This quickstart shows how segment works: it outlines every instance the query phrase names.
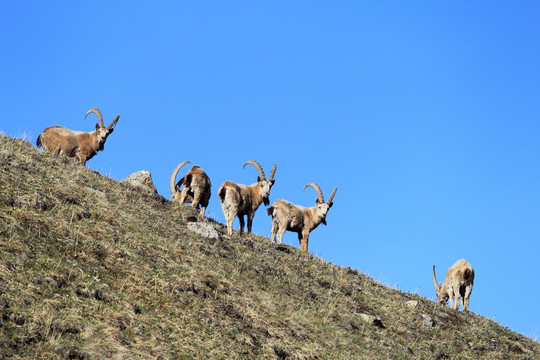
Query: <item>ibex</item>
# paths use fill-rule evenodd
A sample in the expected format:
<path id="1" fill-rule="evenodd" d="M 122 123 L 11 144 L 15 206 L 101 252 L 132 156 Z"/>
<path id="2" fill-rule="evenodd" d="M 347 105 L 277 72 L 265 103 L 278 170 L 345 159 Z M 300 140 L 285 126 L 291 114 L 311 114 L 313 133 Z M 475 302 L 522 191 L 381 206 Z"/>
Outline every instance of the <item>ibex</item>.
<path id="1" fill-rule="evenodd" d="M 46 128 L 38 137 L 36 141 L 36 145 L 39 149 L 42 145 L 44 150 L 48 151 L 54 154 L 63 154 L 67 156 L 76 158 L 82 166 L 100 151 L 104 149 L 104 144 L 108 136 L 114 131 L 114 127 L 119 118 L 119 115 L 105 128 L 102 115 L 98 109 L 92 108 L 85 114 L 85 119 L 89 113 L 94 113 L 98 116 L 99 124 L 96 122 L 96 130 L 90 133 L 72 130 L 59 126 L 54 126 Z"/>
<path id="2" fill-rule="evenodd" d="M 460 301 L 464 312 L 468 312 L 470 295 L 473 287 L 474 277 L 474 271 L 471 265 L 463 259 L 456 262 L 447 272 L 443 284 L 438 284 L 436 278 L 435 269 L 435 265 L 433 265 L 433 280 L 437 296 L 439 303 L 446 305 L 449 298 L 450 300 L 450 308 L 459 309 Z M 455 297 L 455 304 L 454 301 L 454 295 Z"/>
<path id="3" fill-rule="evenodd" d="M 285 200 L 280 199 L 267 209 L 267 214 L 272 216 L 272 221 L 271 240 L 276 242 L 276 233 L 278 234 L 279 244 L 282 244 L 282 236 L 286 230 L 298 233 L 298 237 L 302 251 L 307 252 L 308 248 L 309 234 L 313 230 L 321 223 L 326 224 L 326 216 L 333 203 L 332 201 L 337 189 L 336 187 L 326 202 L 325 201 L 320 187 L 314 183 L 308 183 L 304 188 L 311 186 L 317 191 L 318 195 L 315 206 L 310 208 L 305 207 L 293 204 Z"/>
<path id="4" fill-rule="evenodd" d="M 211 181 L 203 169 L 196 165 L 194 166 L 175 184 L 176 177 L 178 172 L 185 164 L 190 163 L 189 161 L 184 161 L 175 168 L 170 179 L 170 186 L 171 196 L 173 200 L 183 204 L 191 203 L 194 208 L 198 209 L 200 204 L 200 215 L 203 216 L 208 205 L 211 194 Z M 182 185 L 185 186 L 181 189 L 180 189 Z"/>
<path id="5" fill-rule="evenodd" d="M 229 181 L 224 182 L 221 186 L 218 193 L 222 208 L 226 219 L 228 234 L 232 237 L 232 224 L 235 217 L 238 217 L 240 224 L 240 234 L 243 234 L 244 222 L 244 215 L 247 215 L 247 232 L 251 234 L 252 226 L 252 222 L 256 211 L 262 202 L 267 206 L 269 202 L 270 189 L 275 183 L 274 177 L 276 169 L 276 165 L 274 164 L 269 178 L 267 179 L 261 166 L 256 161 L 250 160 L 244 164 L 244 169 L 247 164 L 255 166 L 261 175 L 257 177 L 257 183 L 250 185 L 237 184 L 233 182 Z"/>

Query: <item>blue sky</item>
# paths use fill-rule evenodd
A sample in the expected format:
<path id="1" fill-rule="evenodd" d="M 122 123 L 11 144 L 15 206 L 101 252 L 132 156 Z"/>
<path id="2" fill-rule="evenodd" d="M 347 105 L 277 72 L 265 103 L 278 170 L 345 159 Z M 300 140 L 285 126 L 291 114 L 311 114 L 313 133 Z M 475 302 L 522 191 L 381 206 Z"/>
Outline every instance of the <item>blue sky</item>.
<path id="1" fill-rule="evenodd" d="M 310 234 L 309 252 L 336 264 L 356 268 L 384 284 L 435 299 L 430 267 L 436 263 L 439 280 L 456 260 L 466 258 L 474 267 L 477 275 L 469 309 L 537 340 L 540 334 L 539 285 L 540 221 L 540 108 L 540 3 L 533 1 L 457 1 L 447 2 L 417 1 L 412 4 L 394 1 L 283 1 L 261 2 L 235 1 L 190 2 L 96 1 L 1 1 L 0 12 L 0 131 L 11 136 L 28 138 L 32 143 L 46 126 L 57 125 L 92 132 L 96 118 L 84 119 L 85 112 L 92 107 L 100 108 L 107 124 L 119 113 L 121 118 L 102 151 L 87 163 L 90 168 L 119 180 L 138 170 L 150 170 L 159 193 L 170 199 L 169 176 L 176 165 L 187 159 L 207 170 L 214 188 L 207 215 L 225 222 L 216 193 L 225 179 L 251 185 L 258 175 L 254 167 L 241 167 L 250 158 L 259 162 L 268 174 L 274 163 L 278 165 L 270 201 L 281 198 L 306 206 L 313 206 L 317 194 L 311 188 L 301 191 L 307 182 L 318 182 L 326 196 L 338 188 L 326 227 L 322 225 Z M 269 236 L 271 223 L 262 205 L 254 219 L 254 232 Z M 299 247 L 296 233 L 285 233 L 284 242 Z"/>

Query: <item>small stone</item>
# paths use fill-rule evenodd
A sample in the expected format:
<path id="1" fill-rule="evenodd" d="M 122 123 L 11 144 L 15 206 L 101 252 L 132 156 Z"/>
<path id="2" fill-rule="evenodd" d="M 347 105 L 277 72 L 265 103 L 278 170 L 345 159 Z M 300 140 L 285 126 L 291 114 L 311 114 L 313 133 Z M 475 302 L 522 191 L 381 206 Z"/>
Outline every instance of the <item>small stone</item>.
<path id="1" fill-rule="evenodd" d="M 198 222 L 190 222 L 187 224 L 187 228 L 193 232 L 197 233 L 207 238 L 214 239 L 219 239 L 220 237 L 219 233 L 214 229 L 211 225 Z"/>
<path id="2" fill-rule="evenodd" d="M 425 314 L 421 314 L 420 316 L 422 317 L 424 321 L 427 326 L 432 327 L 434 326 L 434 322 L 432 318 L 429 316 Z"/>
<path id="3" fill-rule="evenodd" d="M 386 327 L 382 322 L 382 320 L 373 316 L 366 314 L 361 313 L 357 315 L 359 315 L 361 320 L 371 325 L 374 325 L 381 328 L 386 328 Z"/>
<path id="4" fill-rule="evenodd" d="M 101 197 L 104 198 L 106 197 L 105 193 L 99 190 L 94 189 L 89 187 L 86 187 L 86 191 L 87 190 L 92 193 Z"/>
<path id="5" fill-rule="evenodd" d="M 411 308 L 415 308 L 417 306 L 418 302 L 419 301 L 412 300 L 410 300 L 405 302 L 406 305 Z"/>

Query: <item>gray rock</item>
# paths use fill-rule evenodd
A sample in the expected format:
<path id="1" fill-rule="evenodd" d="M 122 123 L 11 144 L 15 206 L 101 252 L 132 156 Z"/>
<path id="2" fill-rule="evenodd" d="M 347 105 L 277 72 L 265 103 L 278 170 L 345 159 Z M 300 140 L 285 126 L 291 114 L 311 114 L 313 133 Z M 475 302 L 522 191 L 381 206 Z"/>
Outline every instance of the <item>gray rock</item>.
<path id="1" fill-rule="evenodd" d="M 427 326 L 432 327 L 434 326 L 434 322 L 432 318 L 429 316 L 425 314 L 421 314 L 420 316 L 422 317 L 424 321 Z"/>
<path id="2" fill-rule="evenodd" d="M 187 224 L 187 228 L 191 231 L 201 235 L 207 238 L 214 239 L 219 239 L 220 237 L 219 233 L 210 225 L 208 224 L 197 222 L 190 222 Z"/>
<path id="3" fill-rule="evenodd" d="M 141 170 L 130 175 L 122 181 L 132 185 L 144 188 L 150 190 L 153 194 L 157 194 L 157 190 L 154 185 L 152 179 L 150 172 L 146 170 Z"/>

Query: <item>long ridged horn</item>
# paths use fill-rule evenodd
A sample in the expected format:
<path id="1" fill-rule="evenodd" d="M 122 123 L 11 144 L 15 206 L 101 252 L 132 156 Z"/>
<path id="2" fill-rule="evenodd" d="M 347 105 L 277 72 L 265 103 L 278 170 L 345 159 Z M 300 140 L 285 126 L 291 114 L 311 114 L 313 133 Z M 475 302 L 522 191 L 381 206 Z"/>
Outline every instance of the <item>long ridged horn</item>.
<path id="1" fill-rule="evenodd" d="M 113 121 L 108 125 L 107 129 L 110 130 L 117 122 L 119 118 L 119 115 L 117 115 Z"/>
<path id="2" fill-rule="evenodd" d="M 337 190 L 337 188 L 336 186 L 330 196 L 326 202 L 328 203 L 326 204 L 330 204 L 332 201 Z"/>
<path id="3" fill-rule="evenodd" d="M 185 164 L 190 163 L 190 161 L 185 161 L 181 163 L 174 169 L 174 170 L 171 176 L 170 181 L 170 188 L 171 194 L 172 196 L 175 192 L 175 182 L 177 174 L 179 171 Z"/>
<path id="4" fill-rule="evenodd" d="M 252 160 L 248 160 L 243 166 L 244 169 L 247 164 L 251 164 L 256 167 L 259 172 L 261 179 L 262 180 L 266 180 L 266 177 L 264 172 L 262 168 L 256 161 Z"/>
<path id="5" fill-rule="evenodd" d="M 334 192 L 333 190 L 332 193 L 331 193 L 329 198 L 328 199 L 327 201 L 326 199 L 326 203 L 329 204 L 333 201 L 331 200 L 334 200 L 334 195 L 336 195 L 337 188 L 334 188 Z"/>
<path id="6" fill-rule="evenodd" d="M 309 186 L 313 187 L 317 192 L 318 194 L 319 202 L 322 203 L 324 202 L 324 198 L 321 190 L 319 186 L 315 183 L 309 183 L 307 184 L 306 184 L 303 190 L 304 190 Z"/>
<path id="7" fill-rule="evenodd" d="M 276 170 L 277 167 L 276 164 L 274 164 L 268 180 L 271 181 L 273 180 Z"/>
<path id="8" fill-rule="evenodd" d="M 92 108 L 86 113 L 85 118 L 86 118 L 88 114 L 93 113 L 95 113 L 98 117 L 99 122 L 102 128 L 104 128 L 103 118 L 101 112 L 96 108 Z"/>
<path id="9" fill-rule="evenodd" d="M 433 265 L 433 281 L 435 288 L 435 289 L 438 294 L 439 288 L 439 287 L 436 277 L 435 269 L 435 265 Z"/>

